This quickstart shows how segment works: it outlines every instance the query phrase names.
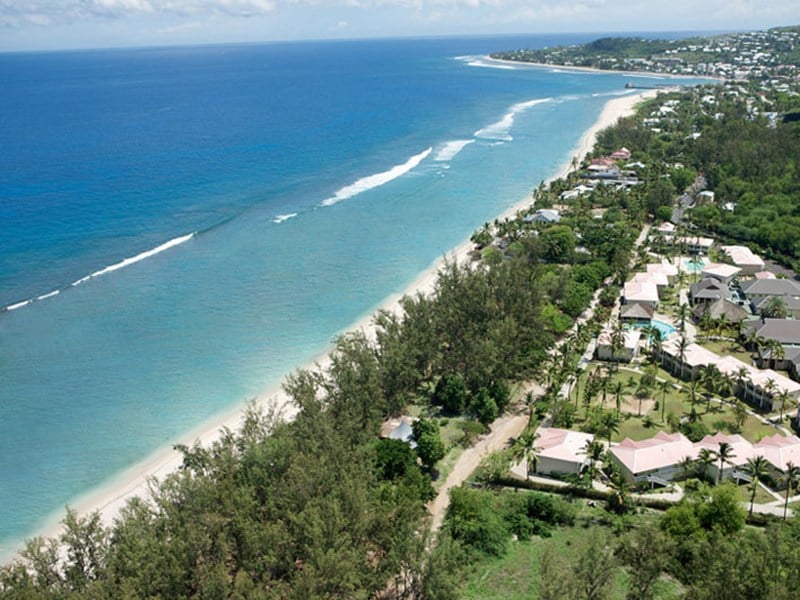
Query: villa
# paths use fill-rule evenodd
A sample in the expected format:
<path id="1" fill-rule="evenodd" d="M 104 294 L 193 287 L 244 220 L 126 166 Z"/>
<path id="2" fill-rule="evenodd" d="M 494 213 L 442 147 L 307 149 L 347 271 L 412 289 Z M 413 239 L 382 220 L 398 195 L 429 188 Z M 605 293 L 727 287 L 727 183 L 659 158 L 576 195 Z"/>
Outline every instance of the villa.
<path id="1" fill-rule="evenodd" d="M 722 283 L 717 278 L 704 278 L 700 282 L 690 285 L 689 296 L 692 305 L 696 306 L 699 304 L 710 304 L 722 300 L 730 300 L 732 293 L 726 284 Z"/>
<path id="2" fill-rule="evenodd" d="M 629 362 L 638 355 L 641 337 L 641 332 L 637 329 L 629 329 L 625 330 L 619 347 L 614 347 L 614 340 L 613 331 L 607 327 L 598 334 L 595 354 L 598 360 L 621 362 Z"/>
<path id="3" fill-rule="evenodd" d="M 721 443 L 728 443 L 732 450 L 732 454 L 729 459 L 723 463 L 722 479 L 736 478 L 737 473 L 746 465 L 748 460 L 759 454 L 750 442 L 740 435 L 727 435 L 719 432 L 713 435 L 708 435 L 694 445 L 699 456 L 699 451 L 704 448 L 714 452 L 718 451 Z M 717 459 L 709 468 L 708 476 L 715 480 L 720 480 L 719 463 Z"/>
<path id="4" fill-rule="evenodd" d="M 752 279 L 741 284 L 741 288 L 747 299 L 754 307 L 758 305 L 767 298 L 778 297 L 785 299 L 792 298 L 800 299 L 800 283 L 787 279 Z"/>
<path id="5" fill-rule="evenodd" d="M 656 284 L 648 281 L 644 282 L 631 281 L 624 284 L 623 292 L 623 304 L 636 303 L 642 304 L 650 306 L 654 309 L 657 309 L 659 302 L 658 288 Z"/>
<path id="6" fill-rule="evenodd" d="M 680 433 L 669 434 L 660 430 L 653 438 L 637 441 L 627 438 L 617 445 L 611 447 L 609 451 L 613 462 L 617 465 L 626 481 L 633 483 L 656 480 L 658 482 L 672 480 L 680 470 L 679 464 L 686 457 L 696 458 L 699 449 L 695 448 L 691 441 Z"/>
<path id="7" fill-rule="evenodd" d="M 750 313 L 739 305 L 734 303 L 727 299 L 720 299 L 720 300 L 702 303 L 698 304 L 693 311 L 693 315 L 697 321 L 707 314 L 710 319 L 715 320 L 725 319 L 728 323 L 735 324 L 747 318 Z"/>
<path id="8" fill-rule="evenodd" d="M 721 246 L 721 249 L 732 263 L 732 264 L 741 269 L 743 274 L 747 274 L 751 275 L 764 270 L 765 264 L 763 260 L 748 248 L 744 246 L 731 245 Z"/>
<path id="9" fill-rule="evenodd" d="M 721 263 L 709 263 L 702 268 L 701 275 L 702 279 L 712 278 L 716 279 L 725 285 L 729 285 L 740 272 L 741 274 L 741 268 L 732 265 Z"/>
<path id="10" fill-rule="evenodd" d="M 580 473 L 588 463 L 586 448 L 594 439 L 595 435 L 591 434 L 564 429 L 540 427 L 537 432 L 538 437 L 535 443 L 535 447 L 537 451 L 535 463 L 535 472 L 545 474 L 552 473 L 559 474 Z"/>
<path id="11" fill-rule="evenodd" d="M 784 436 L 776 433 L 775 435 L 766 437 L 754 444 L 754 448 L 765 458 L 776 471 L 781 472 L 785 471 L 789 463 L 796 465 L 800 465 L 800 438 L 794 435 Z"/>

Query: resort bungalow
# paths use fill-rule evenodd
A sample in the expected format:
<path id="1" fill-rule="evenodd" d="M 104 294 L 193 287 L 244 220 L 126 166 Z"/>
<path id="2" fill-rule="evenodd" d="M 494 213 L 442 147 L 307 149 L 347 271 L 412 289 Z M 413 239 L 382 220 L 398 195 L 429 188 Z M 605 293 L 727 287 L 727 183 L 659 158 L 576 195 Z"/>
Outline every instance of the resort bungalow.
<path id="1" fill-rule="evenodd" d="M 741 271 L 739 267 L 732 265 L 721 263 L 708 263 L 703 268 L 701 272 L 701 279 L 713 278 L 728 286 Z"/>
<path id="2" fill-rule="evenodd" d="M 752 304 L 754 308 L 767 298 L 777 297 L 785 299 L 788 298 L 800 298 L 800 283 L 787 279 L 753 279 L 748 281 L 744 282 L 740 286 L 748 301 Z"/>
<path id="3" fill-rule="evenodd" d="M 736 479 L 748 460 L 759 454 L 753 447 L 751 443 L 740 435 L 727 435 L 720 432 L 713 435 L 708 435 L 694 444 L 698 455 L 703 448 L 714 452 L 718 451 L 721 443 L 728 443 L 732 450 L 732 456 L 723 464 L 722 479 Z M 719 461 L 717 460 L 709 466 L 708 475 L 715 481 L 719 479 Z"/>
<path id="4" fill-rule="evenodd" d="M 633 322 L 638 323 L 645 322 L 649 323 L 653 319 L 655 312 L 652 306 L 636 303 L 622 305 L 620 308 L 620 313 L 619 317 L 622 322 Z"/>
<path id="5" fill-rule="evenodd" d="M 530 220 L 536 223 L 540 223 L 551 224 L 558 223 L 561 219 L 559 211 L 554 209 L 540 209 L 535 212 Z"/>
<path id="6" fill-rule="evenodd" d="M 755 451 L 762 455 L 777 472 L 785 472 L 788 464 L 800 465 L 800 438 L 794 435 L 783 436 L 777 433 L 772 436 L 765 437 L 753 445 Z"/>
<path id="7" fill-rule="evenodd" d="M 639 282 L 632 281 L 625 283 L 623 290 L 623 304 L 637 303 L 651 306 L 653 309 L 657 309 L 659 302 L 658 289 L 655 283 L 649 282 Z"/>
<path id="8" fill-rule="evenodd" d="M 668 279 L 671 283 L 678 275 L 678 267 L 670 262 L 664 261 L 660 263 L 648 263 L 645 268 L 647 273 L 662 273 L 667 276 Z"/>
<path id="9" fill-rule="evenodd" d="M 724 319 L 731 324 L 736 324 L 742 321 L 748 317 L 750 313 L 739 305 L 727 299 L 719 299 L 721 300 L 698 304 L 693 310 L 693 315 L 696 320 L 700 320 L 704 315 L 708 315 L 709 319 L 716 320 Z"/>
<path id="10" fill-rule="evenodd" d="M 666 274 L 662 272 L 639 272 L 635 273 L 631 281 L 644 283 L 645 282 L 650 282 L 655 284 L 659 293 L 663 292 L 669 285 L 669 280 Z"/>
<path id="11" fill-rule="evenodd" d="M 754 337 L 761 338 L 767 342 L 774 341 L 786 346 L 800 346 L 800 320 L 791 319 L 763 318 L 751 321 L 745 324 L 742 334 L 746 338 Z"/>
<path id="12" fill-rule="evenodd" d="M 595 354 L 598 360 L 617 362 L 629 362 L 638 355 L 641 337 L 641 331 L 637 329 L 631 329 L 625 330 L 619 347 L 615 347 L 613 331 L 609 328 L 605 328 L 598 335 Z"/>
<path id="13" fill-rule="evenodd" d="M 763 260 L 755 254 L 748 248 L 744 246 L 727 245 L 720 248 L 734 266 L 741 268 L 743 274 L 751 275 L 764 270 L 765 264 Z"/>
<path id="14" fill-rule="evenodd" d="M 580 473 L 588 463 L 586 448 L 594 439 L 595 435 L 586 433 L 562 429 L 541 427 L 537 430 L 538 437 L 535 443 L 535 447 L 537 451 L 534 472 L 544 474 L 559 474 Z"/>
<path id="15" fill-rule="evenodd" d="M 695 283 L 690 286 L 689 296 L 690 302 L 694 307 L 700 304 L 709 304 L 721 300 L 728 300 L 733 296 L 727 285 L 713 278 L 707 278 Z"/>
<path id="16" fill-rule="evenodd" d="M 653 438 L 637 441 L 627 438 L 609 450 L 612 461 L 618 466 L 623 477 L 630 483 L 637 483 L 650 480 L 658 482 L 669 481 L 679 474 L 681 469 L 679 465 L 682 459 L 686 457 L 696 458 L 698 451 L 687 437 L 680 433 L 669 434 L 661 430 Z"/>
<path id="17" fill-rule="evenodd" d="M 703 367 L 709 364 L 716 364 L 720 359 L 718 355 L 695 343 L 687 344 L 681 352 L 681 335 L 674 334 L 661 344 L 660 359 L 663 366 L 668 370 L 684 380 L 690 380 L 697 377 Z"/>

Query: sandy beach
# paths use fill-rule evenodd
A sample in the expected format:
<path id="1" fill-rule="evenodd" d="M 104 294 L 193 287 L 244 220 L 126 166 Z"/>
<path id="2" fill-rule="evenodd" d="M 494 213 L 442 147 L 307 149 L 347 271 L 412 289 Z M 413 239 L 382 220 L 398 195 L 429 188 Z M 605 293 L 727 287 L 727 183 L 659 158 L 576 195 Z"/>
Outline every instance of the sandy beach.
<path id="1" fill-rule="evenodd" d="M 683 79 L 695 79 L 699 78 L 712 80 L 725 81 L 725 78 L 708 75 L 690 75 L 643 71 L 600 69 L 592 67 L 586 67 L 535 62 L 497 59 L 488 55 L 481 57 L 488 62 L 505 65 L 524 66 L 528 66 L 560 71 L 570 71 L 594 74 L 615 74 L 626 75 L 636 77 L 655 78 L 674 79 L 678 80 Z"/>
<path id="2" fill-rule="evenodd" d="M 180 466 L 182 456 L 170 446 L 154 453 L 145 460 L 118 475 L 97 489 L 79 498 L 70 500 L 70 504 L 81 516 L 99 510 L 104 523 L 110 526 L 129 498 L 137 496 L 147 497 L 151 479 L 161 480 Z M 607 102 L 594 124 L 586 130 L 562 167 L 549 180 L 565 176 L 570 171 L 572 156 L 582 158 L 592 149 L 598 132 L 616 122 L 620 117 L 630 114 L 637 103 L 645 98 L 653 96 L 658 92 L 651 90 L 646 92 L 613 98 Z M 369 337 L 374 336 L 375 328 L 372 315 L 379 309 L 398 311 L 401 297 L 419 292 L 426 293 L 433 289 L 438 271 L 445 257 L 434 262 L 414 279 L 402 292 L 392 295 L 351 326 L 346 331 L 361 330 Z M 196 442 L 206 446 L 218 439 L 223 428 L 234 430 L 240 426 L 244 403 L 196 428 L 177 439 L 172 443 L 190 445 Z M 266 390 L 255 399 L 258 404 L 267 407 L 274 407 L 281 411 L 283 418 L 290 419 L 297 413 L 280 386 L 275 386 Z M 468 238 L 448 254 L 447 259 L 462 261 L 467 260 L 472 245 Z M 508 207 L 498 218 L 513 217 L 516 213 L 532 204 L 532 197 L 528 196 Z M 60 531 L 59 520 L 64 517 L 61 510 L 58 515 L 52 515 L 47 526 L 40 533 L 48 537 L 58 535 Z M 328 354 L 323 354 L 303 368 L 324 368 L 329 361 Z"/>

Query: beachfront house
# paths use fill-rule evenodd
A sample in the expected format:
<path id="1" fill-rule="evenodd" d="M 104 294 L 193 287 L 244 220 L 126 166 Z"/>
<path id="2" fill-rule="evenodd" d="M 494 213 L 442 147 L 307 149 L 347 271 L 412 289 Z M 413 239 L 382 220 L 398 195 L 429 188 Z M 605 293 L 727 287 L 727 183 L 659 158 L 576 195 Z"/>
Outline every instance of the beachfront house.
<path id="1" fill-rule="evenodd" d="M 554 209 L 539 209 L 532 215 L 531 220 L 536 223 L 549 224 L 554 224 L 559 222 L 561 218 L 559 211 Z"/>
<path id="2" fill-rule="evenodd" d="M 625 480 L 631 483 L 639 483 L 648 481 L 661 484 L 668 482 L 681 473 L 680 461 L 688 456 L 695 460 L 698 451 L 690 440 L 680 433 L 670 434 L 660 430 L 654 437 L 645 440 L 635 441 L 627 438 L 617 445 L 611 447 L 609 451 L 612 462 L 616 464 Z"/>
<path id="3" fill-rule="evenodd" d="M 534 472 L 542 474 L 555 474 L 559 475 L 582 472 L 587 465 L 589 460 L 586 449 L 596 436 L 592 434 L 556 428 L 540 427 L 537 432 L 538 437 L 535 443 L 536 452 L 535 467 Z"/>

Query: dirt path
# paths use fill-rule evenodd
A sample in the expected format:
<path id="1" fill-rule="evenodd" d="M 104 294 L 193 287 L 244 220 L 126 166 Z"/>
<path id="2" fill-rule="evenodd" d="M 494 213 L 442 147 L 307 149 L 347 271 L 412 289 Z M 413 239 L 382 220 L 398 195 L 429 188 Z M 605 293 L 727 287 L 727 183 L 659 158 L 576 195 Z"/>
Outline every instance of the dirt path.
<path id="1" fill-rule="evenodd" d="M 528 422 L 528 415 L 523 414 L 519 415 L 508 415 L 500 418 L 493 423 L 490 432 L 478 440 L 475 445 L 467 449 L 460 455 L 435 499 L 427 506 L 432 517 L 432 531 L 437 532 L 441 525 L 449 502 L 449 490 L 460 485 L 473 473 L 485 456 L 494 451 L 510 446 L 514 439 L 521 434 Z"/>

